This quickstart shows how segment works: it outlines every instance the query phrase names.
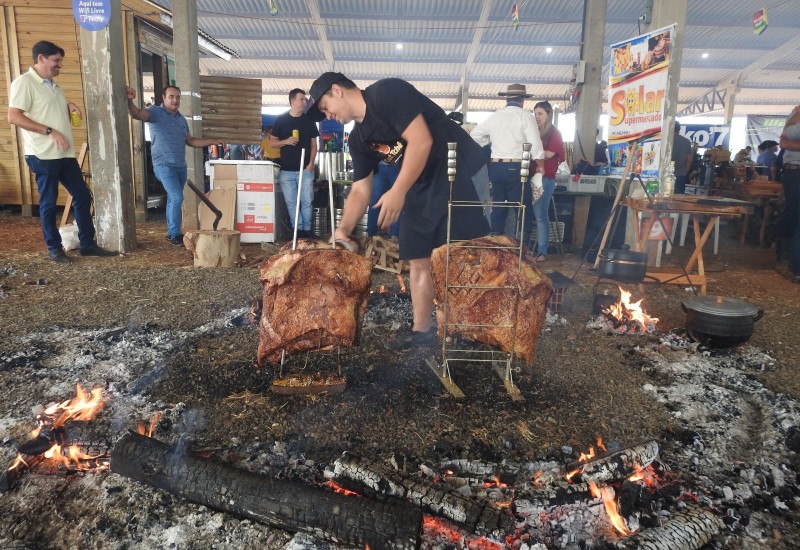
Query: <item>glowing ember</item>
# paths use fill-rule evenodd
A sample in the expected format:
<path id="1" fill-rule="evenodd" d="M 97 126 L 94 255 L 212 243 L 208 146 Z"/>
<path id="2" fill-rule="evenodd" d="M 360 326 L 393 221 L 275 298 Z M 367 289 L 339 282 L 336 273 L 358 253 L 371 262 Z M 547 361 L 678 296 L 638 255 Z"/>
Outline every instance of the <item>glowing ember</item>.
<path id="1" fill-rule="evenodd" d="M 602 498 L 606 511 L 615 529 L 624 535 L 631 535 L 634 531 L 628 529 L 623 519 L 618 512 L 618 506 L 615 500 L 615 494 L 613 488 L 607 487 L 599 488 L 594 482 L 590 482 L 590 491 L 593 497 L 598 498 Z"/>
<path id="2" fill-rule="evenodd" d="M 469 550 L 502 550 L 506 547 L 502 543 L 495 542 L 485 538 L 472 535 L 468 535 L 441 519 L 431 516 L 423 515 L 423 530 L 431 536 L 425 537 L 431 539 L 437 537 L 443 539 L 459 548 L 463 548 Z"/>
<path id="3" fill-rule="evenodd" d="M 638 327 L 643 332 L 648 332 L 648 324 L 651 328 L 658 322 L 658 318 L 648 316 L 641 306 L 643 299 L 636 302 L 630 302 L 631 293 L 620 288 L 620 298 L 619 302 L 610 305 L 608 309 L 603 311 L 606 315 L 615 321 L 615 323 L 621 327 L 628 327 L 632 325 L 634 329 Z"/>
<path id="4" fill-rule="evenodd" d="M 628 478 L 628 481 L 634 482 L 641 481 L 644 485 L 650 489 L 658 489 L 661 485 L 661 479 L 655 472 L 654 468 L 650 465 L 645 468 L 641 468 L 637 463 L 635 466 L 636 472 Z"/>
<path id="5" fill-rule="evenodd" d="M 397 274 L 397 278 L 400 285 L 400 292 L 406 292 L 406 285 L 405 287 L 403 276 L 399 274 Z"/>
<path id="6" fill-rule="evenodd" d="M 499 476 L 495 476 L 493 481 L 486 481 L 483 483 L 483 487 L 486 488 L 496 487 L 503 488 L 508 487 L 508 484 L 501 482 Z"/>
<path id="7" fill-rule="evenodd" d="M 325 483 L 325 485 L 331 488 L 334 492 L 346 495 L 362 496 L 354 491 L 349 490 L 343 487 L 331 480 L 330 480 Z"/>

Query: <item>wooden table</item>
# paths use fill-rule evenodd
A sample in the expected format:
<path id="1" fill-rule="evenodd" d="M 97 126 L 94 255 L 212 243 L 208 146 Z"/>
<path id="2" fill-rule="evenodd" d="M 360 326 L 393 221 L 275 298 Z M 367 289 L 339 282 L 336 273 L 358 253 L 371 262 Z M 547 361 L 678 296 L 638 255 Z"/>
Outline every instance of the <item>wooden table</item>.
<path id="1" fill-rule="evenodd" d="M 753 205 L 745 201 L 730 199 L 715 199 L 703 196 L 677 195 L 669 199 L 653 199 L 652 205 L 647 198 L 626 198 L 621 202 L 633 211 L 638 219 L 642 213 L 647 215 L 644 227 L 640 230 L 639 223 L 634 224 L 634 238 L 637 251 L 645 251 L 651 230 L 656 221 L 671 214 L 689 214 L 693 221 L 695 248 L 689 260 L 682 270 L 648 269 L 647 275 L 665 283 L 699 286 L 702 294 L 706 293 L 707 282 L 704 269 L 703 248 L 720 217 L 737 217 L 745 215 Z M 700 229 L 700 216 L 706 216 L 710 218 L 703 232 Z"/>

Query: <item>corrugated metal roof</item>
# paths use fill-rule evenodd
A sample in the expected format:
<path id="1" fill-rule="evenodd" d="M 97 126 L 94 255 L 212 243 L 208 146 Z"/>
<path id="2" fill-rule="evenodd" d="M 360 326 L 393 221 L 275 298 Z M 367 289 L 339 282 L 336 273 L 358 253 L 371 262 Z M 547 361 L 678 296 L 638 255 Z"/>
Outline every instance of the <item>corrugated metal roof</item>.
<path id="1" fill-rule="evenodd" d="M 515 30 L 511 25 L 510 3 L 478 0 L 275 0 L 279 14 L 270 16 L 268 0 L 197 0 L 199 27 L 243 57 L 229 61 L 204 56 L 200 61 L 202 74 L 261 78 L 266 104 L 286 105 L 285 93 L 296 86 L 307 88 L 321 72 L 334 69 L 345 73 L 362 86 L 391 75 L 407 79 L 448 109 L 452 108 L 464 78 L 469 82 L 470 109 L 494 109 L 502 104 L 495 93 L 511 82 L 523 82 L 537 98 L 561 99 L 568 94 L 573 65 L 579 60 L 584 0 L 519 0 L 520 26 Z M 787 113 L 800 102 L 800 11 L 797 0 L 784 1 L 768 7 L 769 28 L 760 36 L 753 33 L 753 12 L 762 7 L 749 0 L 689 0 L 680 79 L 679 110 L 726 82 L 738 79 L 741 90 L 736 96 L 735 115 Z M 605 39 L 606 46 L 640 34 L 644 0 L 608 0 Z M 170 10 L 172 0 L 155 0 Z M 608 48 L 602 77 L 607 79 Z"/>

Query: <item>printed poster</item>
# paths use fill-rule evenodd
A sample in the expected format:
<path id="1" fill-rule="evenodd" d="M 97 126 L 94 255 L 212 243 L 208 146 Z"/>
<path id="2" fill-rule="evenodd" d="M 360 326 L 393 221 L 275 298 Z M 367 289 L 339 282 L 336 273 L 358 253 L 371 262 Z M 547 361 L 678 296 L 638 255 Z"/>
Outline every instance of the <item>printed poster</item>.
<path id="1" fill-rule="evenodd" d="M 622 175 L 628 158 L 632 153 L 628 145 L 631 140 L 639 140 L 639 149 L 634 156 L 636 164 L 631 171 L 641 174 L 643 179 L 658 179 L 660 159 L 660 147 L 668 80 L 668 72 L 671 53 L 671 38 L 675 30 L 675 24 L 610 46 L 611 58 L 609 93 L 609 128 L 608 149 L 612 174 Z"/>

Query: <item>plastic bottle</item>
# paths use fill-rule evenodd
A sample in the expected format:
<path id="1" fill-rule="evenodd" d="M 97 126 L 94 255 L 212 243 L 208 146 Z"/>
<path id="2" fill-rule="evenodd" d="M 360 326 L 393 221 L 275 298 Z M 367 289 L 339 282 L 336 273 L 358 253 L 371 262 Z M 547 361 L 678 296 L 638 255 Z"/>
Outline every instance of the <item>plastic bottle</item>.
<path id="1" fill-rule="evenodd" d="M 674 161 L 670 161 L 669 165 L 666 167 L 665 172 L 662 178 L 661 183 L 660 195 L 664 198 L 668 198 L 672 196 L 674 190 L 675 182 L 674 169 L 675 163 Z"/>

